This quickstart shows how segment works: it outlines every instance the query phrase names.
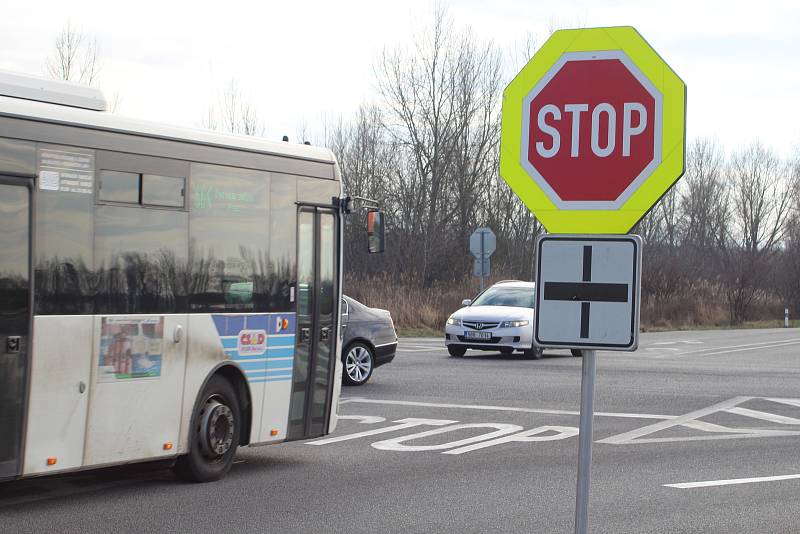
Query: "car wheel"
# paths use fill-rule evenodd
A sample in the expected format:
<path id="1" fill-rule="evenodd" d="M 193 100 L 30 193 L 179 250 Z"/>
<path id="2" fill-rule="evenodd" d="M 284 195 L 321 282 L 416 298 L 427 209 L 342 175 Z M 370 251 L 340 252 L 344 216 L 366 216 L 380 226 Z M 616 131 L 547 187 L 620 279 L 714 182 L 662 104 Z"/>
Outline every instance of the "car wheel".
<path id="1" fill-rule="evenodd" d="M 543 349 L 535 347 L 530 348 L 532 349 L 528 349 L 523 352 L 523 358 L 528 359 L 538 360 L 542 358 L 543 354 Z"/>
<path id="2" fill-rule="evenodd" d="M 345 371 L 343 375 L 343 383 L 350 386 L 357 386 L 362 385 L 367 382 L 371 375 L 374 367 L 374 357 L 370 348 L 366 345 L 362 343 L 354 343 L 348 347 L 345 353 L 344 362 Z"/>
<path id="3" fill-rule="evenodd" d="M 178 458 L 174 469 L 179 478 L 193 482 L 205 482 L 219 480 L 230 470 L 240 439 L 242 417 L 237 394 L 229 381 L 220 375 L 215 375 L 209 381 L 202 393 L 201 400 L 193 416 L 189 439 L 189 453 Z"/>
<path id="4" fill-rule="evenodd" d="M 582 357 L 583 355 L 582 350 L 578 349 L 571 349 L 571 353 L 573 357 Z"/>
<path id="5" fill-rule="evenodd" d="M 447 348 L 448 352 L 449 353 L 451 357 L 462 357 L 465 355 L 467 348 L 451 345 L 450 344 Z"/>

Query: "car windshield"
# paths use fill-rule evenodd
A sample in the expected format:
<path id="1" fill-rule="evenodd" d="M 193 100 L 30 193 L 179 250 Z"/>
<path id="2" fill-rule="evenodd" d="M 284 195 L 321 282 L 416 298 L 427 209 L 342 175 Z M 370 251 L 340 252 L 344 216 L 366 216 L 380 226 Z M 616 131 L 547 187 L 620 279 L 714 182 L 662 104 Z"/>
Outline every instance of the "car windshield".
<path id="1" fill-rule="evenodd" d="M 534 308 L 534 300 L 535 294 L 533 288 L 515 288 L 491 287 L 477 297 L 472 304 L 474 306 L 506 306 Z"/>

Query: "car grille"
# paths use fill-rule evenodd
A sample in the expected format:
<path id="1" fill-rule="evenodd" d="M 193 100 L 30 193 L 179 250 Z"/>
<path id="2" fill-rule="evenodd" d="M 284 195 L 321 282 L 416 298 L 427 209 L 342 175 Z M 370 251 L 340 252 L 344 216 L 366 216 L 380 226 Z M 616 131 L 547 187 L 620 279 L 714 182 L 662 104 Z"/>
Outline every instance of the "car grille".
<path id="1" fill-rule="evenodd" d="M 497 328 L 499 324 L 498 322 L 491 322 L 479 321 L 466 320 L 462 321 L 463 326 L 464 326 L 474 330 L 485 330 L 495 328 Z"/>
<path id="2" fill-rule="evenodd" d="M 459 341 L 466 343 L 477 344 L 495 344 L 499 343 L 502 338 L 500 337 L 493 337 L 490 339 L 478 339 L 468 338 L 462 335 L 458 335 L 457 337 Z"/>

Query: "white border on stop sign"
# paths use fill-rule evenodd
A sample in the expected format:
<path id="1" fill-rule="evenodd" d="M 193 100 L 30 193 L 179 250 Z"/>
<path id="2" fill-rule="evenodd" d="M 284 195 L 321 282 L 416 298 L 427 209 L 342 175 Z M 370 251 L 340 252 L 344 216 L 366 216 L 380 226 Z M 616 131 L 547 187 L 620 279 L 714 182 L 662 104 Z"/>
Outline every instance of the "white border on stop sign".
<path id="1" fill-rule="evenodd" d="M 521 153 L 521 164 L 557 207 L 564 210 L 618 210 L 647 179 L 661 163 L 662 155 L 663 95 L 638 68 L 622 50 L 611 51 L 569 52 L 564 54 L 548 71 L 523 100 L 523 115 Z M 617 58 L 655 99 L 654 146 L 654 156 L 650 162 L 615 201 L 563 201 L 528 159 L 528 151 L 530 139 L 530 106 L 533 100 L 555 76 L 568 61 L 587 61 Z"/>

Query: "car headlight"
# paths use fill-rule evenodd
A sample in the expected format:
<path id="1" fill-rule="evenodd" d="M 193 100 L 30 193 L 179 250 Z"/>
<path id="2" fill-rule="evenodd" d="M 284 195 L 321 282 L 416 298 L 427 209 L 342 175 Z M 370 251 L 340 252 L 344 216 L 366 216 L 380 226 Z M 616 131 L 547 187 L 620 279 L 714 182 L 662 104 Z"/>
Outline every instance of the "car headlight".
<path id="1" fill-rule="evenodd" d="M 461 319 L 458 319 L 451 316 L 452 317 L 448 318 L 447 323 L 448 325 L 452 325 L 461 326 Z"/>
<path id="2" fill-rule="evenodd" d="M 529 322 L 528 320 L 518 320 L 516 321 L 504 321 L 500 323 L 500 328 L 506 328 L 521 327 L 528 326 Z"/>

